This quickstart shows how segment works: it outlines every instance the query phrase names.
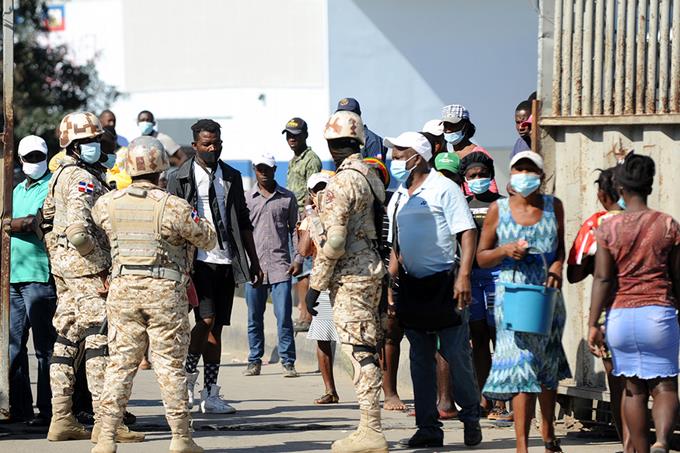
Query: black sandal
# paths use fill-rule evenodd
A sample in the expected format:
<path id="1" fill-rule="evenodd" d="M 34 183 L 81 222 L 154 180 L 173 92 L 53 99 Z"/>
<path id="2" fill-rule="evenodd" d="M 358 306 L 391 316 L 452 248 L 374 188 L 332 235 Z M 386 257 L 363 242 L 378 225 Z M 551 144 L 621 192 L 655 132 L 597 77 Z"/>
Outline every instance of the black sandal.
<path id="1" fill-rule="evenodd" d="M 555 439 L 549 442 L 545 442 L 544 446 L 546 450 L 559 453 L 564 452 L 561 448 L 561 443 L 559 439 Z"/>

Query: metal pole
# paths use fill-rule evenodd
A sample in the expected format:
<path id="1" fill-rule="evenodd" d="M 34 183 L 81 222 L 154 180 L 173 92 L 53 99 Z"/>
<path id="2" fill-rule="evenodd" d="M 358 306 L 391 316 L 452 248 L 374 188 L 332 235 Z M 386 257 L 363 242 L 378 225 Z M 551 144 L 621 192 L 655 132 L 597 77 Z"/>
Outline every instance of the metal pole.
<path id="1" fill-rule="evenodd" d="M 562 51 L 562 71 L 561 80 L 562 84 L 561 97 L 562 102 L 561 109 L 562 116 L 571 116 L 572 112 L 570 92 L 571 91 L 572 63 L 573 15 L 574 7 L 573 0 L 565 0 L 563 12 Z"/>
<path id="2" fill-rule="evenodd" d="M 651 0 L 650 5 L 648 19 L 649 27 L 647 47 L 647 66 L 645 104 L 645 113 L 652 114 L 657 112 L 656 94 L 657 72 L 656 73 L 657 59 L 658 26 L 659 0 Z"/>
<path id="3" fill-rule="evenodd" d="M 645 74 L 645 52 L 646 46 L 647 18 L 647 0 L 640 0 L 638 7 L 637 43 L 636 58 L 635 95 L 635 114 L 644 114 L 644 100 L 645 86 L 644 82 Z"/>
<path id="4" fill-rule="evenodd" d="M 672 113 L 676 113 L 680 112 L 680 0 L 673 0 L 672 37 L 671 66 L 671 75 L 670 106 L 670 110 Z"/>
<path id="5" fill-rule="evenodd" d="M 575 0 L 574 9 L 574 27 L 572 53 L 572 69 L 571 92 L 571 103 L 574 116 L 582 114 L 582 88 L 583 48 L 583 25 L 584 5 L 583 0 Z"/>
<path id="6" fill-rule="evenodd" d="M 625 48 L 626 12 L 627 0 L 617 0 L 616 21 L 616 34 L 615 55 L 614 78 L 614 114 L 621 115 L 623 112 L 624 92 Z"/>
<path id="7" fill-rule="evenodd" d="M 592 64 L 593 44 L 592 40 L 593 34 L 593 18 L 594 0 L 586 0 L 583 26 L 584 30 L 583 39 L 583 52 L 582 83 L 582 115 L 592 115 Z"/>
<path id="8" fill-rule="evenodd" d="M 604 90 L 603 108 L 604 114 L 609 115 L 613 114 L 614 110 L 613 87 L 614 61 L 613 57 L 615 46 L 615 36 L 614 32 L 615 26 L 615 15 L 614 0 L 607 0 L 605 15 L 605 28 L 604 65 L 604 70 L 603 74 L 604 78 L 603 90 Z"/>
<path id="9" fill-rule="evenodd" d="M 604 32 L 604 0 L 596 0 L 595 13 L 594 61 L 593 90 L 592 94 L 593 102 L 593 114 L 598 115 L 602 114 L 603 97 L 602 92 L 602 84 Z"/>
<path id="10" fill-rule="evenodd" d="M 635 76 L 635 40 L 636 36 L 635 32 L 636 24 L 636 4 L 635 0 L 628 0 L 626 16 L 625 43 L 625 68 L 624 72 L 625 76 L 624 85 L 624 103 L 623 114 L 634 114 Z"/>
<path id="11" fill-rule="evenodd" d="M 561 89 L 562 45 L 562 20 L 563 0 L 555 0 L 554 38 L 553 72 L 552 89 L 552 116 L 561 116 Z"/>
<path id="12" fill-rule="evenodd" d="M 659 70 L 658 89 L 658 106 L 657 113 L 668 113 L 668 98 L 669 80 L 670 64 L 669 60 L 670 52 L 670 47 L 669 43 L 670 37 L 670 0 L 662 0 L 660 5 L 659 52 L 659 61 L 658 66 Z"/>
<path id="13" fill-rule="evenodd" d="M 9 313 L 10 273 L 10 245 L 9 224 L 12 214 L 12 206 L 14 137 L 13 92 L 14 55 L 14 19 L 13 0 L 3 0 L 3 28 L 2 32 L 3 40 L 3 109 L 4 123 L 3 140 L 2 167 L 0 186 L 2 193 L 2 219 L 0 261 L 0 419 L 9 419 Z"/>

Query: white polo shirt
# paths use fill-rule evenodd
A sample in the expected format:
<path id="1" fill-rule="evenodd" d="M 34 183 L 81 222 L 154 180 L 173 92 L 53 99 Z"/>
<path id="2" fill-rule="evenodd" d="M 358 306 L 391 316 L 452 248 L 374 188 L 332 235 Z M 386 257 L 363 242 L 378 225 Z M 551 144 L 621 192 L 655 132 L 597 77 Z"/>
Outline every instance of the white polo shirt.
<path id="1" fill-rule="evenodd" d="M 194 162 L 193 167 L 197 193 L 197 204 L 196 209 L 200 217 L 205 218 L 210 224 L 214 226 L 212 212 L 209 201 L 210 175 L 205 169 Z M 208 251 L 201 249 L 197 249 L 197 260 L 214 264 L 231 264 L 232 260 L 227 250 L 220 248 L 219 241 L 213 249 Z M 227 219 L 225 211 L 226 210 L 225 187 L 221 168 L 218 164 L 214 177 L 216 197 L 220 202 L 218 203 L 220 212 L 219 214 L 223 220 Z"/>
<path id="2" fill-rule="evenodd" d="M 476 227 L 466 200 L 461 189 L 453 182 L 432 168 L 424 183 L 409 196 L 407 187 L 402 184 L 391 198 L 387 211 L 390 221 L 389 241 L 393 242 L 392 237 L 394 213 L 398 202 L 396 218 L 400 252 L 405 270 L 416 278 L 421 278 L 450 269 L 454 261 L 456 253 L 456 234 Z"/>

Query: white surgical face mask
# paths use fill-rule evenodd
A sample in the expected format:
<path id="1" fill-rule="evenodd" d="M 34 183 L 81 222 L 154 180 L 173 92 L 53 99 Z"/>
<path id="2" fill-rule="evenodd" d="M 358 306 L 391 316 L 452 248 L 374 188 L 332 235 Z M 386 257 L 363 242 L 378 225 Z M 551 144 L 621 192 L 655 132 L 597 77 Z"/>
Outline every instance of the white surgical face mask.
<path id="1" fill-rule="evenodd" d="M 22 170 L 25 175 L 33 180 L 37 180 L 45 174 L 47 170 L 47 160 L 42 161 L 37 163 L 22 162 Z"/>

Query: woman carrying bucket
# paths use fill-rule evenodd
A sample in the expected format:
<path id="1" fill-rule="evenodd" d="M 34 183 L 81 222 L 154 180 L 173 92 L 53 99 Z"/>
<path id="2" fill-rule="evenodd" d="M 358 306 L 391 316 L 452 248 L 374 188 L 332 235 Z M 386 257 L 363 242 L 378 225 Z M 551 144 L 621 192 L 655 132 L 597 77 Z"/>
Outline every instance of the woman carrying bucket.
<path id="1" fill-rule="evenodd" d="M 490 207 L 485 220 L 477 255 L 478 265 L 488 268 L 500 266 L 501 271 L 496 292 L 495 320 L 497 328 L 496 347 L 489 376 L 482 392 L 487 398 L 506 401 L 512 399 L 516 437 L 516 452 L 527 453 L 529 432 L 537 394 L 541 409 L 542 418 L 541 429 L 546 452 L 562 452 L 559 442 L 555 436 L 553 423 L 557 387 L 560 380 L 571 376 L 561 342 L 566 316 L 564 303 L 558 290 L 561 286 L 563 262 L 565 257 L 564 238 L 564 213 L 562 203 L 557 198 L 539 193 L 544 174 L 542 157 L 531 151 L 523 151 L 513 157 L 510 164 L 512 197 L 498 201 Z"/>
<path id="2" fill-rule="evenodd" d="M 626 211 L 606 221 L 596 230 L 597 246 L 589 322 L 590 329 L 588 343 L 592 352 L 600 355 L 605 351 L 602 333 L 597 325 L 601 310 L 609 306 L 606 318 L 606 341 L 613 358 L 613 375 L 625 377 L 625 391 L 623 395 L 623 420 L 628 429 L 630 449 L 638 453 L 649 453 L 647 410 L 649 395 L 653 397 L 652 416 L 656 433 L 656 442 L 651 449 L 652 453 L 669 452 L 669 436 L 673 430 L 678 410 L 677 378 L 680 343 L 677 309 L 680 298 L 680 226 L 671 216 L 648 208 L 647 197 L 651 194 L 656 165 L 650 157 L 630 153 L 615 171 L 615 180 Z"/>

